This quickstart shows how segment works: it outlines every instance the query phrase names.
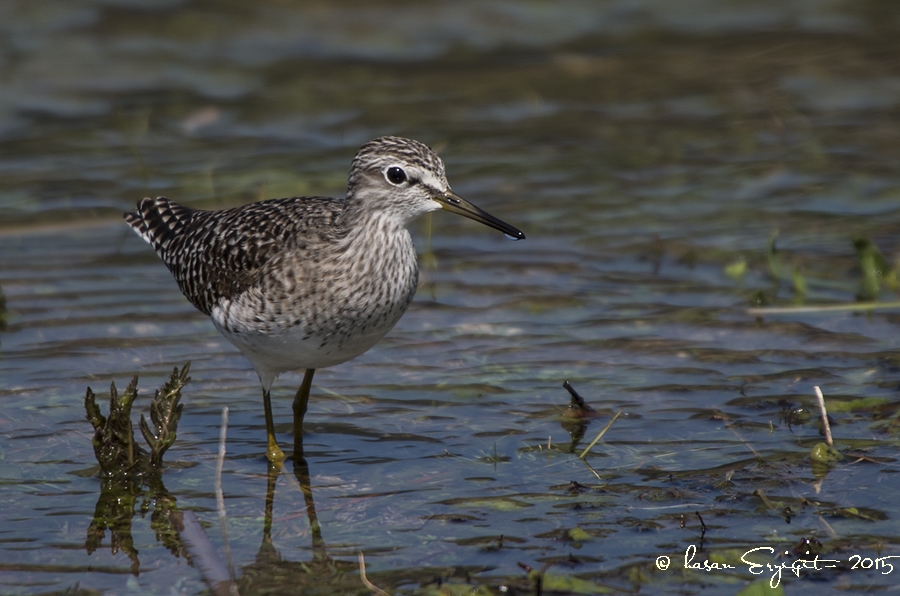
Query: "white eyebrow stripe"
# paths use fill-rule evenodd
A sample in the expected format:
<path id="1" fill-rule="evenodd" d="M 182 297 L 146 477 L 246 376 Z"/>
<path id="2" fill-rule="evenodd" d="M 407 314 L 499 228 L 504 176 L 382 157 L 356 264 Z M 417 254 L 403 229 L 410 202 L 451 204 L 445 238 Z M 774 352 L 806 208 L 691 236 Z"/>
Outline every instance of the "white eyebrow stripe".
<path id="1" fill-rule="evenodd" d="M 415 173 L 421 174 L 417 177 L 420 183 L 438 192 L 445 192 L 448 188 L 446 182 L 434 175 L 431 171 L 423 170 L 419 170 Z"/>

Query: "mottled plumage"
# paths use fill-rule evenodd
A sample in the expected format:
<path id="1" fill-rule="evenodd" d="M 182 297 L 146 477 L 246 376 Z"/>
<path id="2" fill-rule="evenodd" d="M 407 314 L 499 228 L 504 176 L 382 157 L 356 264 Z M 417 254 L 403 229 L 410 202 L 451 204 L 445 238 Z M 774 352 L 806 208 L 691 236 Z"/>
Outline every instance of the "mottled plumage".
<path id="1" fill-rule="evenodd" d="M 162 198 L 140 200 L 136 213 L 125 213 L 125 219 L 137 233 L 153 247 L 175 277 L 180 289 L 197 309 L 210 316 L 218 329 L 251 360 L 263 387 L 271 460 L 284 458 L 274 441 L 269 391 L 277 374 L 306 368 L 306 378 L 295 400 L 295 447 L 300 447 L 302 418 L 314 369 L 341 363 L 368 350 L 392 328 L 408 307 L 416 290 L 418 275 L 416 253 L 405 224 L 418 215 L 441 208 L 475 219 L 516 238 L 525 238 L 520 231 L 480 210 L 451 192 L 441 159 L 423 143 L 396 137 L 380 137 L 362 146 L 351 164 L 346 199 L 311 197 L 275 199 L 219 211 L 194 210 Z"/>

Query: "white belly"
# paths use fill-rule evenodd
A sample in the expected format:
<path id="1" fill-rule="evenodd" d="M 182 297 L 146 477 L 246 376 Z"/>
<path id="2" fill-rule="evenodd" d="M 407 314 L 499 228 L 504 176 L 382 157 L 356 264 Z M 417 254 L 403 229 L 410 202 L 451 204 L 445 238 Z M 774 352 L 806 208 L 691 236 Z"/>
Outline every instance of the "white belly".
<path id="1" fill-rule="evenodd" d="M 315 369 L 333 366 L 351 359 L 365 352 L 375 345 L 396 324 L 396 319 L 388 325 L 350 336 L 337 338 L 333 337 L 308 336 L 300 329 L 289 329 L 282 333 L 272 335 L 260 332 L 233 333 L 216 325 L 226 338 L 242 352 L 251 362 L 261 377 L 266 373 L 276 376 L 281 373 L 303 369 Z"/>

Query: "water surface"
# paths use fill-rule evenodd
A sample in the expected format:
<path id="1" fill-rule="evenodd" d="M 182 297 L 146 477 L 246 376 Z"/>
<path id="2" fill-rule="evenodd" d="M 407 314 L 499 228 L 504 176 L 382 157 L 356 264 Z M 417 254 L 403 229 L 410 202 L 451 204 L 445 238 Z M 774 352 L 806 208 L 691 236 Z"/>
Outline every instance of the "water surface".
<path id="1" fill-rule="evenodd" d="M 773 564 L 795 559 L 808 539 L 841 568 L 782 578 L 789 590 L 868 591 L 896 584 L 896 575 L 853 567 L 853 557 L 900 556 L 895 455 L 900 322 L 896 309 L 755 314 L 750 307 L 853 304 L 861 295 L 887 302 L 897 299 L 887 282 L 867 291 L 853 239 L 868 238 L 895 265 L 900 227 L 900 78 L 896 70 L 898 13 L 891 2 L 572 2 L 548 4 L 494 1 L 430 5 L 379 0 L 351 8 L 315 3 L 4 2 L 0 8 L 0 284 L 6 301 L 0 344 L 0 579 L 4 594 L 36 594 L 75 589 L 105 593 L 196 594 L 206 589 L 199 571 L 160 541 L 150 520 L 160 502 L 139 497 L 128 520 L 136 555 L 111 548 L 112 532 L 91 555 L 84 546 L 101 490 L 82 402 L 87 385 L 99 394 L 140 374 L 138 414 L 174 367 L 192 362 L 184 414 L 163 480 L 178 509 L 194 511 L 223 558 L 213 490 L 221 407 L 230 409 L 224 488 L 231 553 L 245 594 L 271 589 L 368 594 L 355 575 L 357 551 L 364 552 L 370 579 L 392 593 L 438 593 L 442 589 L 536 592 L 523 566 L 546 571 L 542 593 L 596 593 L 607 589 L 732 594 L 761 577 L 739 563 L 742 552 L 766 545 L 792 554 L 759 559 Z M 365 356 L 317 374 L 306 424 L 307 470 L 290 462 L 276 479 L 268 514 L 263 417 L 257 377 L 247 362 L 181 295 L 163 264 L 120 219 L 143 196 L 164 195 L 194 207 L 218 208 L 270 197 L 343 193 L 350 160 L 361 143 L 383 133 L 415 137 L 441 152 L 454 191 L 526 232 L 527 241 L 514 243 L 468 220 L 439 213 L 412 226 L 424 269 L 417 299 L 395 330 Z M 820 385 L 830 406 L 837 448 L 849 456 L 831 468 L 812 467 L 808 453 L 820 437 L 812 387 Z M 301 376 L 285 375 L 274 386 L 276 423 L 283 446 L 290 444 L 290 400 Z M 597 412 L 580 423 L 567 415 L 567 378 Z M 734 571 L 684 570 L 683 554 L 693 544 L 698 558 L 735 564 Z M 576 456 L 619 409 L 623 412 L 585 461 Z M 322 535 L 310 528 L 308 479 Z M 667 571 L 655 565 L 661 555 L 673 559 Z"/>

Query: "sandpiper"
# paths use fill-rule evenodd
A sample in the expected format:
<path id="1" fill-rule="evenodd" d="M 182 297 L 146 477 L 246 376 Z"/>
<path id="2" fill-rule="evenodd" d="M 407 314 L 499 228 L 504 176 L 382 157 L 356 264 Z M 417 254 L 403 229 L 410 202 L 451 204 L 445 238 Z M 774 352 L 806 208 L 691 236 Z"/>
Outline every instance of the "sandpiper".
<path id="1" fill-rule="evenodd" d="M 418 282 L 417 256 L 406 224 L 419 215 L 442 208 L 495 228 L 516 240 L 526 237 L 520 230 L 488 214 L 454 193 L 447 182 L 443 161 L 427 146 L 414 140 L 385 135 L 363 145 L 351 163 L 346 198 L 299 197 L 267 200 L 231 209 L 208 211 L 188 208 L 163 197 L 139 201 L 136 212 L 124 214 L 126 222 L 152 246 L 174 276 L 181 291 L 198 310 L 210 316 L 217 329 L 248 358 L 256 370 L 262 386 L 267 436 L 267 458 L 275 463 L 286 458 L 275 437 L 270 390 L 274 380 L 280 373 L 305 369 L 305 376 L 293 402 L 295 450 L 302 450 L 302 427 L 314 370 L 348 361 L 368 350 L 395 325 L 412 301 Z"/>

